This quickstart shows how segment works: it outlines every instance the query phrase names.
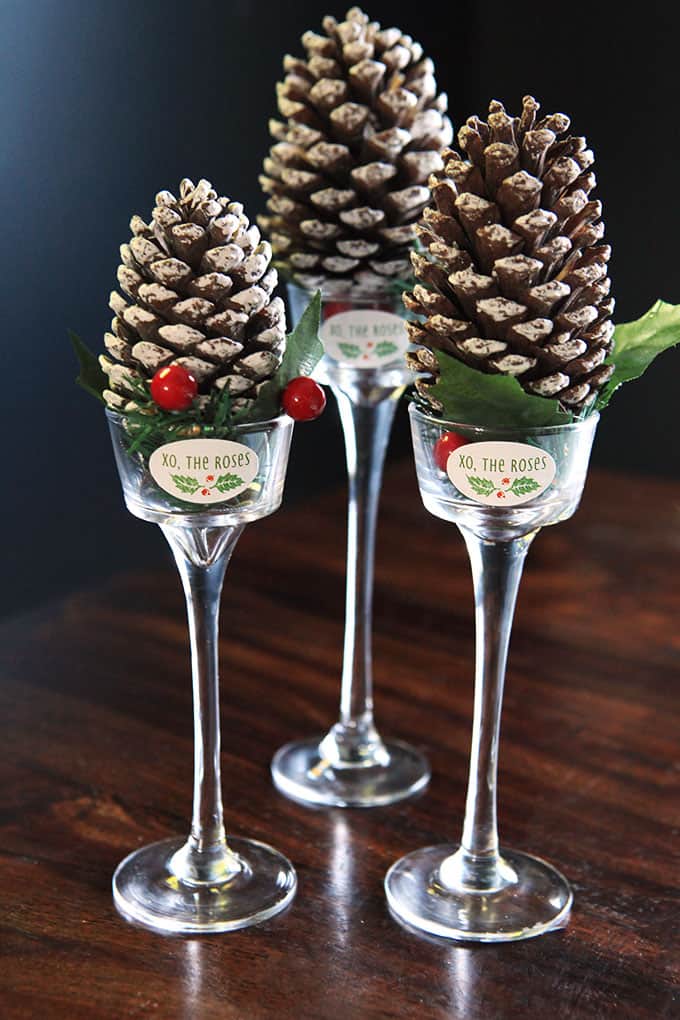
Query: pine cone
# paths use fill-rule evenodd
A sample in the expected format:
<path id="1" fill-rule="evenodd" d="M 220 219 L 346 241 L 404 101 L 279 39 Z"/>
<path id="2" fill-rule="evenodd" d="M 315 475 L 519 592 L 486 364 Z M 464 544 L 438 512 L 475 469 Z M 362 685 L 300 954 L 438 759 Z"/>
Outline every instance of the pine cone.
<path id="1" fill-rule="evenodd" d="M 112 292 L 110 306 L 115 313 L 111 332 L 105 335 L 105 345 L 115 362 L 103 355 L 99 360 L 109 379 L 110 390 L 104 390 L 104 399 L 113 409 L 124 410 L 135 395 L 130 381 L 149 379 L 163 366 L 179 362 L 195 376 L 205 401 L 213 388 L 227 388 L 234 398 L 233 409 L 247 407 L 280 364 L 285 344 L 285 311 L 281 298 L 270 298 L 277 283 L 277 271 L 270 267 L 271 247 L 244 215 L 242 205 L 219 196 L 206 179 L 195 185 L 187 178 L 180 183 L 179 199 L 167 191 L 159 192 L 149 225 L 136 214 L 129 223 L 133 236 L 129 244 L 122 244 L 118 280 L 130 303 L 117 292 Z"/>
<path id="2" fill-rule="evenodd" d="M 358 8 L 352 8 L 340 24 L 332 17 L 323 18 L 324 35 L 307 32 L 302 38 L 307 60 L 284 57 L 285 80 L 277 85 L 278 107 L 285 122 L 270 121 L 270 131 L 276 142 L 265 160 L 261 186 L 268 195 L 269 214 L 257 222 L 270 237 L 278 263 L 305 289 L 322 288 L 328 294 L 346 293 L 351 289 L 372 293 L 386 289 L 391 279 L 409 273 L 408 252 L 414 237 L 414 224 L 429 196 L 426 184 L 429 175 L 443 166 L 439 151 L 453 140 L 445 93 L 438 95 L 431 60 L 423 57 L 422 47 L 396 28 L 382 29 Z"/>
<path id="3" fill-rule="evenodd" d="M 445 167 L 430 177 L 432 199 L 417 230 L 426 254 L 411 253 L 418 285 L 403 297 L 407 308 L 425 318 L 423 322 L 407 324 L 412 342 L 424 346 L 408 359 L 414 369 L 436 373 L 438 365 L 431 351 L 441 350 L 482 371 L 515 375 L 527 393 L 557 400 L 575 413 L 585 407 L 609 378 L 614 367 L 602 363 L 613 346 L 612 301 L 607 266 L 611 249 L 602 243 L 601 202 L 588 199 L 596 180 L 590 168 L 594 158 L 583 137 L 564 136 L 571 122 L 563 113 L 536 120 L 539 104 L 530 96 L 524 98 L 521 117 L 509 117 L 501 103 L 491 102 L 487 123 L 473 116 L 457 135 L 463 155 L 451 149 L 443 153 Z M 442 411 L 430 378 L 417 381 L 417 390 L 435 411 Z"/>

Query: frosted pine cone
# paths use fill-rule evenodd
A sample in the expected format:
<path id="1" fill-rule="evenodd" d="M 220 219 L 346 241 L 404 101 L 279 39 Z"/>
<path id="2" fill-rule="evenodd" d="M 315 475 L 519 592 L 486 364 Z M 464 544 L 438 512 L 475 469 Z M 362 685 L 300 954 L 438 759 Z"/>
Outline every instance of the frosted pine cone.
<path id="1" fill-rule="evenodd" d="M 391 280 L 410 273 L 408 251 L 414 237 L 414 224 L 429 196 L 426 184 L 429 175 L 443 166 L 439 151 L 453 140 L 446 95 L 437 93 L 432 61 L 424 57 L 421 46 L 396 28 L 383 29 L 358 8 L 350 9 L 341 23 L 330 17 L 323 18 L 323 35 L 308 31 L 302 38 L 306 59 L 284 58 L 285 80 L 277 85 L 278 107 L 284 121 L 271 121 L 270 130 L 276 140 L 265 163 L 261 186 L 268 195 L 268 214 L 257 221 L 270 236 L 276 257 L 291 277 L 308 290 L 320 287 L 327 293 L 346 293 L 351 289 L 373 292 L 385 289 Z"/>
<path id="2" fill-rule="evenodd" d="M 482 371 L 514 375 L 527 393 L 557 400 L 575 413 L 587 406 L 614 371 L 603 361 L 612 348 L 610 281 L 606 272 L 611 249 L 602 242 L 601 202 L 588 198 L 596 183 L 590 167 L 594 157 L 583 138 L 566 135 L 570 121 L 563 113 L 536 119 L 539 105 L 532 97 L 524 97 L 521 117 L 510 117 L 500 102 L 490 103 L 488 122 L 472 116 L 457 137 L 463 154 L 450 150 L 443 153 L 445 167 L 430 177 L 432 199 L 417 230 L 425 252 L 410 255 L 419 284 L 404 299 L 407 308 L 425 318 L 422 323 L 408 323 L 411 341 L 424 346 L 408 359 L 412 367 L 436 373 L 437 363 L 431 352 L 439 349 Z M 417 389 L 435 410 L 440 410 L 432 378 L 418 381 Z"/>
<path id="3" fill-rule="evenodd" d="M 196 377 L 201 395 L 206 396 L 215 388 L 228 388 L 235 409 L 247 407 L 280 364 L 285 346 L 285 313 L 282 299 L 270 297 L 277 283 L 277 271 L 270 267 L 271 248 L 243 213 L 243 206 L 217 194 L 208 181 L 202 179 L 196 186 L 188 179 L 181 181 L 178 199 L 168 191 L 159 192 L 149 225 L 136 214 L 131 221 L 132 240 L 121 246 L 122 265 L 118 269 L 118 282 L 127 299 L 114 290 L 109 303 L 114 313 L 111 332 L 105 335 L 105 346 L 114 360 L 104 355 L 99 360 L 110 381 L 103 398 L 114 409 L 123 410 L 136 393 L 130 382 L 151 379 L 158 369 L 177 362 Z"/>

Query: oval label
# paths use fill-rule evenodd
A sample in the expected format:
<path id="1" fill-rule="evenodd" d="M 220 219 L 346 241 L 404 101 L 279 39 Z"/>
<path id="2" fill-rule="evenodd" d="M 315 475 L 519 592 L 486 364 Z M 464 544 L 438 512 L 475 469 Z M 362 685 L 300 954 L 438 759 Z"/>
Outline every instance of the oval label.
<path id="1" fill-rule="evenodd" d="M 259 466 L 259 459 L 256 453 L 246 446 L 232 441 L 212 439 L 188 439 L 165 444 L 153 452 L 149 461 L 149 469 L 152 476 L 161 489 L 181 501 L 199 504 L 210 504 L 226 501 L 238 495 L 248 488 L 256 477 Z"/>
<path id="2" fill-rule="evenodd" d="M 375 309 L 356 308 L 330 315 L 322 324 L 320 334 L 327 355 L 339 363 L 368 368 L 386 364 L 403 357 L 410 344 L 405 325 L 405 321 L 394 313 Z"/>
<path id="3" fill-rule="evenodd" d="M 527 444 L 510 442 L 492 442 L 466 443 L 448 456 L 446 472 L 450 480 L 462 494 L 478 503 L 492 506 L 505 506 L 525 503 L 541 495 L 551 485 L 556 473 L 556 464 L 552 456 L 544 450 Z"/>

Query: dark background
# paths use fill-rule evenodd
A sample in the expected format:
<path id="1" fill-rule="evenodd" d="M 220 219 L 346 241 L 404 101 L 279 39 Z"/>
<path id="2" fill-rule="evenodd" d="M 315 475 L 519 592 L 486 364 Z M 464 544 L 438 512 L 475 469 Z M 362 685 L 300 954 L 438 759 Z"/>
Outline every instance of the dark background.
<path id="1" fill-rule="evenodd" d="M 318 29 L 325 12 L 343 16 L 345 8 L 327 3 L 236 0 L 0 0 L 0 157 L 2 161 L 2 268 L 3 528 L 1 612 L 10 613 L 120 568 L 156 562 L 166 555 L 161 534 L 125 513 L 101 409 L 73 384 L 75 367 L 65 333 L 71 326 L 99 351 L 110 317 L 108 298 L 131 213 L 148 216 L 158 189 L 175 190 L 182 176 L 210 178 L 219 190 L 243 202 L 252 220 L 263 205 L 257 177 L 268 144 L 267 119 L 275 113 L 274 92 L 284 52 L 301 53 L 299 38 L 306 28 Z M 638 317 L 659 297 L 678 303 L 678 211 L 677 44 L 680 22 L 679 5 L 651 0 L 628 15 L 615 3 L 522 5 L 499 1 L 407 4 L 374 0 L 365 10 L 386 27 L 395 24 L 419 40 L 436 63 L 439 86 L 448 92 L 455 128 L 471 113 L 484 113 L 490 97 L 501 99 L 516 113 L 523 93 L 532 92 L 547 111 L 569 112 L 575 134 L 585 134 L 595 149 L 600 197 L 604 204 L 619 322 Z M 680 440 L 675 429 L 680 350 L 667 353 L 645 378 L 619 394 L 603 418 L 593 463 L 626 471 L 677 475 Z M 344 477 L 342 446 L 334 408 L 317 425 L 298 427 L 289 475 L 288 497 L 297 500 Z M 408 441 L 403 412 L 395 430 L 390 456 L 405 455 Z"/>

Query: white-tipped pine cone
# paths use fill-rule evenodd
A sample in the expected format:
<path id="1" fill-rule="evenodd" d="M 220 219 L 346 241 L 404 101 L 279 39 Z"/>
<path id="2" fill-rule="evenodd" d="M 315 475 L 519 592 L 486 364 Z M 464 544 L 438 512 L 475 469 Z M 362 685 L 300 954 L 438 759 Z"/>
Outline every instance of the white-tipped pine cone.
<path id="1" fill-rule="evenodd" d="M 329 16 L 323 19 L 323 35 L 308 31 L 302 38 L 306 59 L 284 58 L 285 80 L 277 85 L 278 109 L 284 121 L 271 121 L 270 129 L 275 141 L 265 162 L 261 184 L 268 197 L 269 214 L 257 220 L 270 238 L 278 262 L 302 287 L 338 294 L 352 290 L 383 291 L 392 279 L 410 275 L 408 252 L 414 238 L 414 224 L 428 199 L 427 177 L 442 166 L 440 150 L 452 141 L 446 94 L 438 94 L 431 60 L 423 56 L 422 46 L 396 28 L 382 29 L 358 8 L 350 9 L 341 23 Z"/>
<path id="2" fill-rule="evenodd" d="M 285 345 L 285 312 L 282 300 L 271 296 L 277 282 L 277 271 L 270 266 L 271 248 L 245 216 L 242 205 L 219 195 L 205 179 L 195 185 L 188 179 L 181 181 L 178 199 L 168 191 L 158 193 L 150 224 L 135 214 L 130 223 L 133 238 L 122 246 L 117 280 L 126 298 L 114 290 L 109 301 L 114 314 L 111 330 L 104 338 L 109 356 L 99 358 L 110 384 L 103 397 L 111 408 L 123 410 L 136 395 L 130 380 L 151 379 L 159 368 L 178 362 L 191 372 L 199 383 L 199 395 L 208 395 L 213 388 L 228 388 L 236 410 L 247 406 L 280 365 Z"/>
<path id="3" fill-rule="evenodd" d="M 458 134 L 460 152 L 444 151 L 444 168 L 430 176 L 431 200 L 417 229 L 424 251 L 411 256 L 418 283 L 404 299 L 407 308 L 423 317 L 423 322 L 407 324 L 413 342 L 424 346 L 408 358 L 412 367 L 436 374 L 437 364 L 432 351 L 441 350 L 482 371 L 514 375 L 527 393 L 557 400 L 566 408 L 577 412 L 590 402 L 614 370 L 602 362 L 613 347 L 612 301 L 607 268 L 611 248 L 602 243 L 601 202 L 588 198 L 596 183 L 590 167 L 594 158 L 584 138 L 565 135 L 571 122 L 563 113 L 537 119 L 539 104 L 531 97 L 524 97 L 521 116 L 510 117 L 500 102 L 491 102 L 487 122 L 472 116 Z M 421 395 L 436 411 L 441 409 L 431 377 L 416 384 Z"/>

